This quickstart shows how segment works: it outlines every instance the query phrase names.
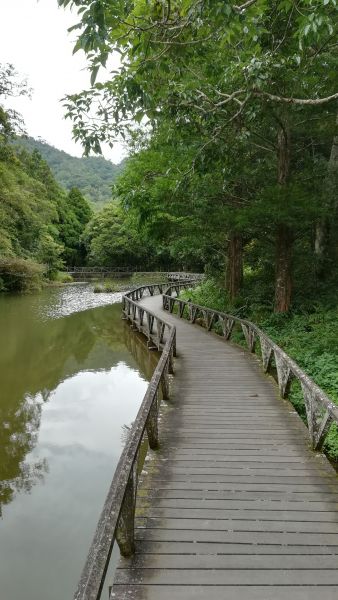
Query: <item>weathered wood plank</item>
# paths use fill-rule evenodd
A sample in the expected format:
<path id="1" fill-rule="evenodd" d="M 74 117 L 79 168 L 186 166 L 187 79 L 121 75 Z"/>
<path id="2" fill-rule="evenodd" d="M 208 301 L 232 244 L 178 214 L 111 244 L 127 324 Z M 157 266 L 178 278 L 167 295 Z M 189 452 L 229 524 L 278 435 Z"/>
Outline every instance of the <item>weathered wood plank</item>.
<path id="1" fill-rule="evenodd" d="M 226 530 L 222 531 L 211 530 L 183 529 L 161 529 L 137 528 L 136 533 L 136 539 L 150 541 L 193 542 L 197 543 L 201 542 L 218 543 L 226 544 L 230 543 L 291 545 L 334 546 L 338 545 L 338 533 L 298 532 L 268 531 L 230 531 Z"/>
<path id="2" fill-rule="evenodd" d="M 283 569 L 264 569 L 262 560 L 262 569 L 256 569 L 186 569 L 117 569 L 115 577 L 116 583 L 124 584 L 161 585 L 204 585 L 223 586 L 238 585 L 243 586 L 264 585 L 274 586 L 292 585 L 303 586 L 333 585 L 338 586 L 338 569 L 305 569 L 301 570 L 289 569 L 286 574 Z"/>
<path id="3" fill-rule="evenodd" d="M 144 528 L 153 530 L 155 529 L 179 532 L 203 532 L 207 531 L 211 535 L 215 532 L 224 538 L 223 533 L 242 532 L 255 532 L 260 533 L 264 532 L 291 533 L 325 533 L 329 536 L 338 535 L 338 521 L 324 521 L 292 520 L 286 517 L 282 520 L 266 519 L 258 520 L 246 518 L 243 512 L 237 519 L 224 519 L 211 516 L 211 510 L 209 515 L 207 514 L 202 517 L 183 518 L 163 517 L 148 517 L 143 525 L 143 519 L 136 519 L 137 527 L 137 532 Z"/>
<path id="4" fill-rule="evenodd" d="M 149 555 L 147 559 L 150 568 L 155 556 L 166 555 L 174 555 L 179 557 L 183 557 L 188 555 L 205 556 L 218 555 L 222 557 L 233 556 L 248 556 L 263 555 L 264 557 L 272 555 L 285 555 L 290 556 L 301 555 L 305 557 L 316 555 L 332 555 L 338 558 L 338 545 L 309 545 L 285 544 L 272 543 L 268 544 L 238 543 L 225 543 L 199 542 L 155 541 L 139 540 L 136 547 L 136 555 L 144 556 Z M 128 563 L 133 565 L 133 558 Z M 121 564 L 125 565 L 124 558 Z"/>
<path id="5" fill-rule="evenodd" d="M 221 502 L 224 508 L 233 503 L 238 507 L 238 502 L 242 502 L 253 501 L 254 503 L 263 501 L 276 503 L 285 502 L 292 504 L 296 503 L 304 503 L 309 502 L 311 506 L 321 505 L 336 510 L 338 506 L 338 493 L 328 493 L 324 494 L 321 489 L 313 492 L 295 491 L 274 489 L 266 490 L 237 490 L 183 489 L 159 488 L 155 491 L 151 488 L 147 488 L 143 486 L 140 492 L 141 496 L 139 502 L 143 502 L 143 498 L 151 500 L 153 505 L 157 505 L 161 502 L 189 501 L 206 502 L 215 500 Z"/>
<path id="6" fill-rule="evenodd" d="M 271 593 L 271 586 L 227 586 L 226 589 L 210 585 L 201 586 L 191 585 L 170 585 L 166 586 L 160 585 L 115 585 L 111 600 L 192 600 L 219 600 L 224 597 L 227 600 L 291 600 L 319 600 L 336 600 L 337 596 L 337 586 L 296 586 L 286 585 L 278 587 L 276 585 Z"/>
<path id="7" fill-rule="evenodd" d="M 309 522 L 315 524 L 323 522 L 327 525 L 338 524 L 338 511 L 316 511 L 304 510 L 304 507 L 300 507 L 298 511 L 292 510 L 278 510 L 268 509 L 264 506 L 261 510 L 257 509 L 241 508 L 230 510 L 206 507 L 202 508 L 183 507 L 175 508 L 158 508 L 153 506 L 147 510 L 147 514 L 150 518 L 150 522 L 146 522 L 147 526 L 152 526 L 152 519 L 160 519 L 161 526 L 169 520 L 180 519 L 185 522 L 188 518 L 196 520 L 214 520 L 218 522 L 214 525 L 216 528 L 221 520 L 220 529 L 225 520 L 230 528 L 231 524 L 236 529 L 239 527 L 243 528 L 243 520 L 247 521 L 252 519 L 258 528 L 257 522 L 266 522 L 276 521 L 279 527 L 288 528 L 288 522 L 295 522 L 295 527 L 298 532 L 304 528 L 299 523 Z M 337 528 L 325 527 L 330 531 L 336 531 Z M 138 516 L 141 516 L 141 509 Z"/>
<path id="8" fill-rule="evenodd" d="M 268 554 L 261 555 L 257 554 L 238 555 L 232 554 L 225 555 L 213 554 L 159 554 L 153 554 L 151 569 L 217 569 L 221 570 L 238 569 L 257 569 L 261 570 L 263 565 L 265 570 L 276 569 L 283 569 L 295 570 L 299 569 L 310 570 L 330 569 L 337 570 L 337 566 L 338 554 L 330 554 L 294 555 L 293 556 L 276 554 L 272 555 Z M 129 569 L 131 563 L 133 569 L 149 569 L 149 557 L 145 554 L 136 554 L 131 561 L 121 560 L 119 568 Z"/>
<path id="9" fill-rule="evenodd" d="M 304 481 L 300 482 L 298 477 L 294 478 L 286 477 L 269 477 L 265 478 L 259 477 L 248 478 L 248 476 L 244 477 L 233 476 L 219 480 L 219 478 L 214 478 L 210 482 L 210 477 L 206 476 L 202 479 L 198 481 L 190 479 L 188 482 L 186 478 L 177 479 L 168 481 L 153 477 L 152 482 L 157 489 L 170 490 L 198 490 L 202 492 L 207 489 L 209 491 L 216 491 L 222 493 L 232 491 L 263 491 L 267 493 L 271 491 L 283 492 L 288 494 L 308 492 L 318 492 L 322 494 L 324 499 L 328 494 L 332 494 L 336 495 L 336 486 L 331 489 L 326 486 L 320 477 L 308 478 Z"/>
<path id="10" fill-rule="evenodd" d="M 337 596 L 337 586 L 294 586 L 286 585 L 273 587 L 273 593 L 270 586 L 228 586 L 224 587 L 208 585 L 203 586 L 173 585 L 164 586 L 162 585 L 137 585 L 133 586 L 129 585 L 115 585 L 112 593 L 111 600 L 192 600 L 218 600 L 222 599 L 231 600 L 316 600 L 336 600 Z"/>
<path id="11" fill-rule="evenodd" d="M 230 543 L 255 544 L 275 544 L 282 545 L 287 544 L 318 546 L 338 546 L 338 533 L 332 533 L 303 532 L 263 531 L 230 531 L 226 530 L 222 531 L 210 530 L 188 529 L 160 529 L 138 528 L 136 531 L 136 539 L 141 540 L 153 540 L 159 542 L 200 542 L 221 543 L 226 544 Z"/>
<path id="12" fill-rule="evenodd" d="M 267 499 L 264 495 L 260 500 L 255 497 L 252 499 L 247 499 L 247 491 L 244 499 L 209 499 L 199 492 L 196 498 L 169 498 L 167 490 L 163 496 L 159 496 L 159 492 L 145 498 L 139 498 L 138 505 L 140 509 L 144 506 L 148 511 L 149 516 L 155 510 L 168 509 L 180 511 L 180 515 L 184 515 L 184 510 L 202 510 L 211 509 L 236 513 L 239 511 L 260 512 L 267 514 L 267 518 L 271 516 L 271 512 L 291 512 L 296 514 L 303 513 L 309 517 L 309 513 L 316 515 L 312 518 L 319 518 L 319 514 L 324 515 L 331 513 L 338 517 L 338 496 L 336 502 L 320 501 L 307 501 L 301 500 L 297 501 L 283 500 L 275 500 Z"/>

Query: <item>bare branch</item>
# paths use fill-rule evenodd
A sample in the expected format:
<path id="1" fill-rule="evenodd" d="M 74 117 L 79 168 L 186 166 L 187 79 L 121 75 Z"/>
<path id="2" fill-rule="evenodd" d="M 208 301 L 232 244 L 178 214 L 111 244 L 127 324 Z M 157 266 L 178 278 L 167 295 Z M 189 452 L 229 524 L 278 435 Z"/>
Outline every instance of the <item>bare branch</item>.
<path id="1" fill-rule="evenodd" d="M 153 43 L 168 45 L 177 45 L 182 46 L 193 45 L 208 41 L 212 38 L 212 37 L 211 33 L 208 37 L 200 39 L 194 40 L 188 40 L 184 42 L 164 40 L 157 40 L 152 38 L 149 42 Z"/>
<path id="2" fill-rule="evenodd" d="M 248 1 L 239 6 L 234 6 L 233 9 L 237 12 L 241 12 L 245 10 L 245 9 L 249 7 L 257 1 L 255 0 L 246 0 Z"/>
<path id="3" fill-rule="evenodd" d="M 330 101 L 338 99 L 338 92 L 332 95 L 327 97 L 315 99 L 305 99 L 289 97 L 285 97 L 279 96 L 266 92 L 259 90 L 253 90 L 253 94 L 257 96 L 263 96 L 269 99 L 277 102 L 289 104 L 304 105 L 314 105 L 312 106 L 321 105 L 330 102 Z"/>

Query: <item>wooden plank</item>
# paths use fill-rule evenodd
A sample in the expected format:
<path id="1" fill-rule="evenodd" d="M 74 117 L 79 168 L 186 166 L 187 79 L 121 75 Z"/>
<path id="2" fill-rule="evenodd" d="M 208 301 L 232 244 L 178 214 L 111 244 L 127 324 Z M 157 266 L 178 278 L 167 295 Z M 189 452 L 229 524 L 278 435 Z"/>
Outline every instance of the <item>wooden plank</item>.
<path id="1" fill-rule="evenodd" d="M 197 520 L 212 519 L 217 521 L 224 520 L 228 522 L 230 528 L 230 522 L 235 521 L 234 528 L 237 529 L 237 525 L 240 526 L 240 519 L 256 521 L 272 521 L 283 522 L 285 528 L 287 522 L 308 522 L 313 523 L 324 522 L 328 524 L 338 523 L 338 511 L 315 511 L 305 510 L 301 507 L 297 510 L 267 510 L 265 506 L 261 510 L 240 507 L 232 510 L 225 510 L 221 508 L 209 508 L 211 507 L 197 508 L 190 507 L 182 508 L 158 508 L 152 503 L 151 507 L 146 509 L 145 515 L 153 519 L 161 519 L 161 523 L 167 522 L 167 519 L 180 519 L 184 521 L 188 518 Z M 137 515 L 142 516 L 142 509 L 140 509 Z M 147 526 L 151 526 L 151 523 L 147 522 Z M 300 526 L 298 530 L 303 530 Z"/>
<path id="2" fill-rule="evenodd" d="M 287 545 L 338 546 L 338 533 L 332 533 L 306 532 L 308 533 L 273 531 L 224 531 L 189 529 L 187 530 L 181 529 L 139 528 L 136 531 L 136 538 L 139 540 L 170 542 L 194 542 L 199 545 L 199 542 L 219 543 L 226 544 L 230 543 L 253 544 L 268 544 Z"/>
<path id="3" fill-rule="evenodd" d="M 219 569 L 223 570 L 236 569 L 260 569 L 271 570 L 269 569 L 294 570 L 300 569 L 309 570 L 330 569 L 337 570 L 337 566 L 338 554 L 289 555 L 283 554 L 235 554 L 222 555 L 216 554 L 161 554 L 159 553 L 152 556 L 150 569 Z M 142 554 L 137 553 L 132 560 L 121 559 L 119 568 L 149 569 L 149 558 L 146 553 Z"/>
<path id="4" fill-rule="evenodd" d="M 326 495 L 330 493 L 336 495 L 336 485 L 330 489 L 319 477 L 315 478 L 308 478 L 300 483 L 299 478 L 281 477 L 267 477 L 262 482 L 263 477 L 252 478 L 231 476 L 220 481 L 218 477 L 210 481 L 210 477 L 206 477 L 198 481 L 182 477 L 178 479 L 168 481 L 155 477 L 151 478 L 156 489 L 189 490 L 198 490 L 203 491 L 206 489 L 210 491 L 263 491 L 268 493 L 272 490 L 290 493 L 319 492 Z"/>
<path id="5" fill-rule="evenodd" d="M 248 499 L 246 495 L 243 499 L 208 499 L 199 492 L 195 498 L 189 497 L 187 499 L 173 498 L 168 497 L 168 492 L 160 498 L 158 492 L 151 496 L 147 496 L 145 500 L 141 497 L 138 503 L 139 507 L 145 506 L 149 511 L 156 508 L 156 510 L 165 509 L 185 510 L 196 509 L 200 510 L 211 509 L 222 511 L 231 511 L 236 512 L 245 510 L 250 511 L 267 512 L 269 517 L 271 512 L 279 511 L 297 513 L 312 513 L 319 519 L 319 514 L 324 514 L 331 513 L 338 516 L 338 501 L 330 503 L 326 501 L 305 501 L 300 500 L 297 502 L 283 499 L 279 500 L 274 500 L 266 499 L 264 495 L 260 500 L 255 497 Z M 151 500 L 151 506 L 148 505 Z M 183 511 L 180 515 L 184 515 Z"/>
<path id="6" fill-rule="evenodd" d="M 160 488 L 155 491 L 151 488 L 142 487 L 140 494 L 140 503 L 145 498 L 149 503 L 150 499 L 154 505 L 160 505 L 159 503 L 165 500 L 167 505 L 172 501 L 199 501 L 218 500 L 226 507 L 231 503 L 235 503 L 236 507 L 240 503 L 250 500 L 254 502 L 265 500 L 266 501 L 279 502 L 286 501 L 293 505 L 298 503 L 307 502 L 315 506 L 319 505 L 329 507 L 328 510 L 336 510 L 338 506 L 338 493 L 325 494 L 321 491 L 313 492 L 300 492 L 277 490 L 255 490 L 251 491 L 245 490 L 221 490 L 181 489 Z"/>
<path id="7" fill-rule="evenodd" d="M 279 455 L 270 454 L 270 455 L 260 453 L 252 454 L 242 455 L 212 455 L 199 457 L 195 454 L 177 457 L 158 459 L 158 464 L 165 463 L 173 468 L 180 467 L 188 467 L 191 465 L 195 468 L 209 467 L 211 465 L 219 465 L 237 463 L 242 466 L 250 465 L 253 463 L 263 464 L 273 468 L 291 464 L 295 465 L 295 468 L 300 465 L 308 465 L 313 466 L 310 458 Z"/>
<path id="8" fill-rule="evenodd" d="M 223 599 L 228 600 L 316 600 L 336 600 L 338 590 L 337 586 L 295 586 L 286 585 L 282 586 L 274 586 L 273 591 L 271 590 L 271 586 L 231 586 L 223 587 L 208 585 L 203 586 L 171 585 L 166 586 L 160 585 L 132 585 L 128 584 L 114 586 L 111 600 L 186 600 L 219 600 Z"/>
<path id="9" fill-rule="evenodd" d="M 225 555 L 215 554 L 155 554 L 150 557 L 147 553 L 143 554 L 136 554 L 131 561 L 122 558 L 120 562 L 119 568 L 126 569 L 199 569 L 203 570 L 210 569 L 218 569 L 222 570 L 237 569 L 258 569 L 262 570 L 279 569 L 297 570 L 298 569 L 310 570 L 329 569 L 337 570 L 337 566 L 338 554 L 319 554 L 305 555 L 301 554 L 290 556 L 286 554 L 229 554 Z"/>
<path id="10" fill-rule="evenodd" d="M 314 555 L 320 555 L 335 556 L 338 561 L 338 545 L 307 545 L 268 543 L 270 544 L 236 543 L 188 542 L 166 541 L 158 541 L 138 540 L 136 547 L 136 555 L 144 556 L 149 554 L 148 563 L 150 567 L 155 556 L 164 555 L 171 555 L 184 557 L 188 555 L 205 556 L 218 555 L 222 557 L 233 556 L 249 556 L 262 555 L 266 556 L 275 555 L 281 556 L 286 555 L 291 557 L 300 555 L 307 557 Z M 132 565 L 134 559 L 129 559 L 129 564 Z"/>
<path id="11" fill-rule="evenodd" d="M 265 468 L 265 473 L 258 469 L 242 469 L 241 473 L 232 471 L 225 473 L 192 473 L 188 474 L 187 472 L 177 473 L 170 481 L 161 479 L 155 476 L 153 480 L 156 485 L 160 481 L 167 481 L 169 486 L 178 483 L 185 483 L 187 486 L 190 483 L 218 483 L 216 484 L 228 483 L 237 484 L 235 483 L 262 484 L 267 483 L 271 485 L 275 484 L 306 485 L 316 484 L 321 487 L 334 482 L 330 477 L 322 477 L 318 474 L 301 474 L 294 470 L 292 473 L 278 472 L 278 475 L 271 474 L 277 472 L 273 469 L 269 471 Z M 225 489 L 220 485 L 219 489 Z"/>
<path id="12" fill-rule="evenodd" d="M 265 585 L 273 586 L 294 585 L 316 586 L 323 585 L 336 585 L 338 590 L 338 569 L 306 569 L 300 570 L 290 569 L 286 571 L 282 569 L 263 569 L 264 559 L 262 559 L 262 569 L 194 569 L 116 569 L 115 580 L 118 584 L 166 585 L 204 585 L 223 586 L 238 585 L 242 586 Z"/>
<path id="13" fill-rule="evenodd" d="M 156 529 L 172 531 L 185 531 L 209 532 L 212 536 L 215 532 L 224 537 L 224 533 L 231 532 L 258 532 L 297 533 L 301 534 L 306 533 L 324 533 L 330 536 L 338 535 L 338 522 L 332 522 L 289 520 L 286 518 L 283 520 L 252 520 L 244 518 L 244 513 L 242 513 L 242 518 L 234 519 L 223 519 L 206 515 L 201 518 L 173 518 L 169 517 L 161 518 L 150 517 L 146 519 L 145 529 Z"/>

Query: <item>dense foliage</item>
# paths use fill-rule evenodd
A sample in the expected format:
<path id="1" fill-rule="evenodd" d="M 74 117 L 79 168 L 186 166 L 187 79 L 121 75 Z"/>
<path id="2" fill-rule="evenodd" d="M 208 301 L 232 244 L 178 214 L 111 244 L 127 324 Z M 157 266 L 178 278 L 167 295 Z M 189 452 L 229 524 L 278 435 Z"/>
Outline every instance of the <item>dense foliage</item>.
<path id="1" fill-rule="evenodd" d="M 74 119 L 74 133 L 88 151 L 92 148 L 99 152 L 101 141 L 113 141 L 117 133 L 129 136 L 134 145 L 134 184 L 119 193 L 124 206 L 150 222 L 149 238 L 164 230 L 171 249 L 185 261 L 192 258 L 220 269 L 227 265 L 227 285 L 231 298 L 239 294 L 243 279 L 243 262 L 253 267 L 262 279 L 274 278 L 274 305 L 277 312 L 289 311 L 292 302 L 296 283 L 304 279 L 326 277 L 336 260 L 336 230 L 330 218 L 336 217 L 337 205 L 334 187 L 336 180 L 337 146 L 334 142 L 338 92 L 337 6 L 335 0 L 251 0 L 240 5 L 231 1 L 195 0 L 113 2 L 97 0 L 59 0 L 60 5 L 74 5 L 79 9 L 80 21 L 74 28 L 79 34 L 75 50 L 82 50 L 88 55 L 92 76 L 90 89 L 68 97 L 67 104 L 68 115 Z M 104 82 L 95 83 L 97 72 L 114 50 L 121 54 L 121 68 Z"/>
<path id="2" fill-rule="evenodd" d="M 116 165 L 100 156 L 94 156 L 78 158 L 70 155 L 63 151 L 57 149 L 45 142 L 40 140 L 36 140 L 30 137 L 19 137 L 16 143 L 30 152 L 37 150 L 49 166 L 57 182 L 68 191 L 74 187 L 78 188 L 85 197 L 94 204 L 95 208 L 99 208 L 112 199 L 112 184 L 122 170 L 124 165 L 124 161 Z"/>
<path id="3" fill-rule="evenodd" d="M 55 180 L 49 167 L 36 149 L 31 153 L 23 149 L 18 150 L 12 143 L 19 118 L 18 115 L 1 107 L 2 121 L 0 128 L 0 290 L 25 290 L 35 288 L 40 284 L 42 272 L 50 278 L 66 264 L 78 264 L 84 261 L 85 250 L 81 240 L 82 232 L 91 215 L 91 210 L 87 202 L 76 188 L 66 193 Z M 11 80 L 16 77 L 15 71 L 10 67 L 0 69 L 0 91 L 5 90 L 3 95 L 9 95 L 12 89 L 21 91 L 23 87 Z"/>

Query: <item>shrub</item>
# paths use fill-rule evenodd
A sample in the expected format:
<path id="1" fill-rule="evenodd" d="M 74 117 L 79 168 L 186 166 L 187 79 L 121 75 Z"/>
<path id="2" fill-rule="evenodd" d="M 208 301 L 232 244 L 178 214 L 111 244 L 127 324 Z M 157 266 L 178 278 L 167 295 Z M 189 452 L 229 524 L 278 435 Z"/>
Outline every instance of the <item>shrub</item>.
<path id="1" fill-rule="evenodd" d="M 74 281 L 73 277 L 69 274 L 64 272 L 58 271 L 53 279 L 53 280 L 62 283 L 71 283 Z"/>
<path id="2" fill-rule="evenodd" d="M 27 292 L 36 290 L 41 288 L 43 279 L 44 267 L 41 265 L 30 259 L 17 258 L 0 258 L 0 275 L 1 279 L 0 286 L 0 290 L 10 292 L 14 291 L 19 292 Z"/>

